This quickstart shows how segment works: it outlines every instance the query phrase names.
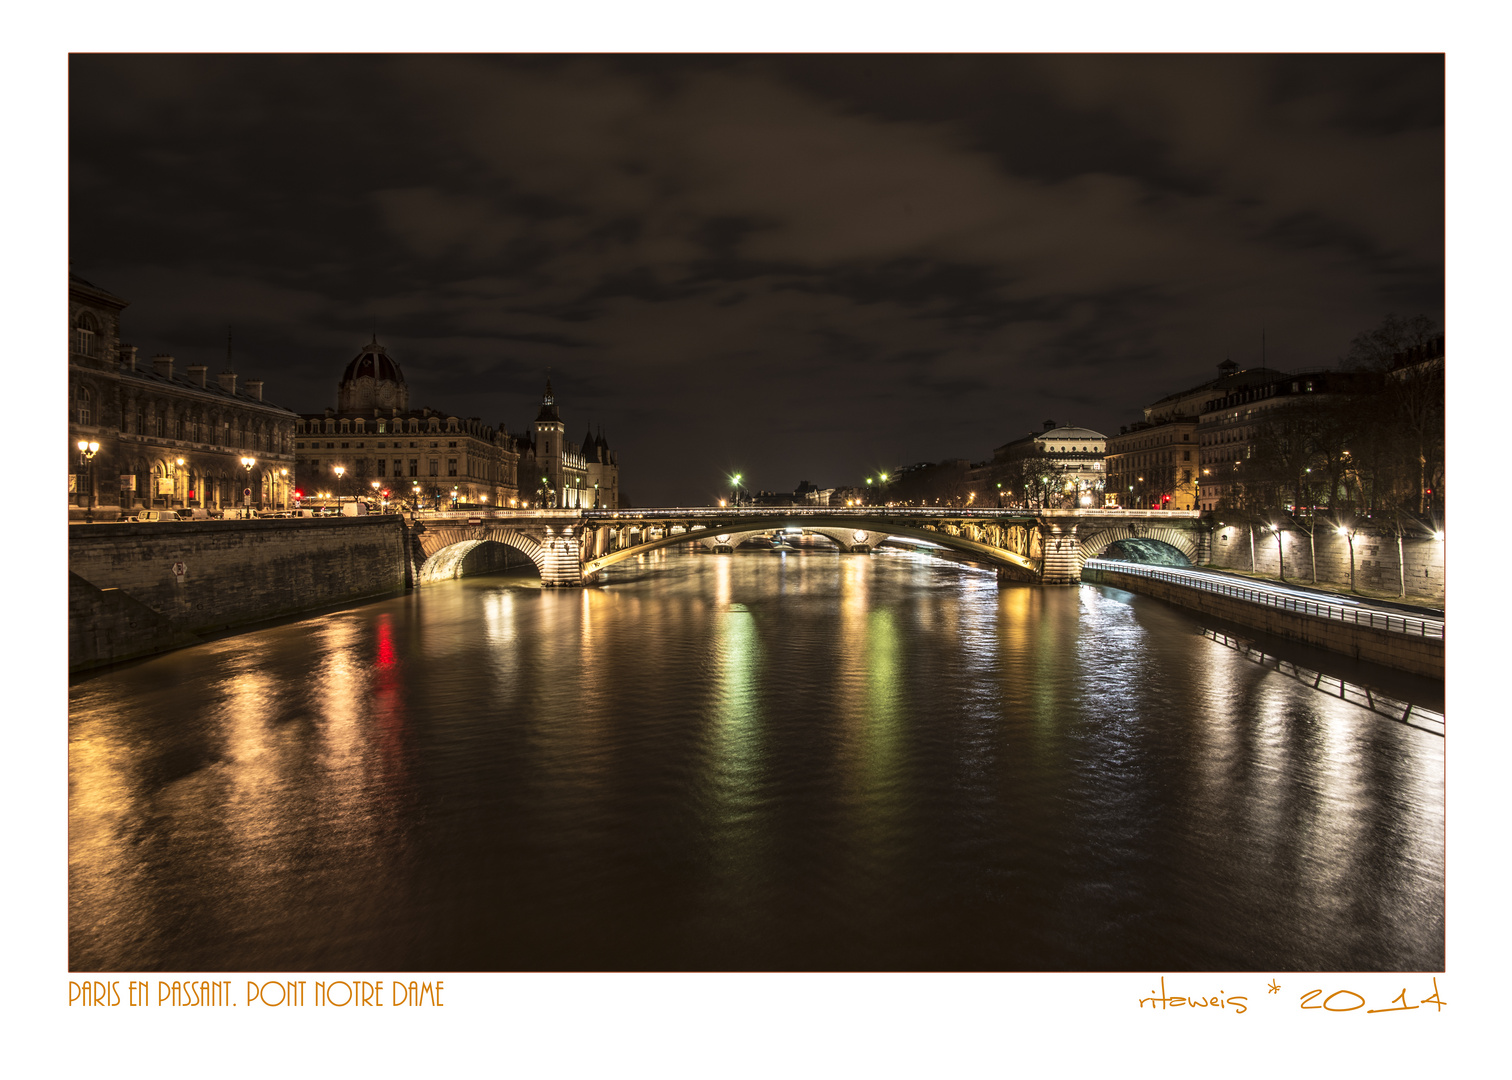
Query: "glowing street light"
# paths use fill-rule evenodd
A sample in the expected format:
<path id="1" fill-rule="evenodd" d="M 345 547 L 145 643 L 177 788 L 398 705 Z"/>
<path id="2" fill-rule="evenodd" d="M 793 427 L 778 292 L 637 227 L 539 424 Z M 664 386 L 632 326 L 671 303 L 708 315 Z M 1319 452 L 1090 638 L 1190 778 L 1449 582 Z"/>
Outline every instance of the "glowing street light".
<path id="1" fill-rule="evenodd" d="M 80 453 L 80 464 L 85 470 L 88 489 L 88 498 L 85 522 L 93 523 L 94 494 L 93 461 L 100 448 L 100 444 L 96 441 L 84 440 L 79 440 L 76 445 Z"/>
<path id="2" fill-rule="evenodd" d="M 246 502 L 244 509 L 244 513 L 250 515 L 250 507 L 251 499 L 250 495 L 251 485 L 250 475 L 252 470 L 256 464 L 256 458 L 249 456 L 242 456 L 240 461 L 245 470 L 247 475 L 246 488 L 248 494 L 244 495 Z"/>
<path id="3" fill-rule="evenodd" d="M 338 511 L 339 513 L 342 501 L 343 486 L 341 482 L 346 470 L 344 466 L 338 464 L 333 467 L 333 471 L 337 478 L 338 482 L 336 495 L 338 503 Z"/>

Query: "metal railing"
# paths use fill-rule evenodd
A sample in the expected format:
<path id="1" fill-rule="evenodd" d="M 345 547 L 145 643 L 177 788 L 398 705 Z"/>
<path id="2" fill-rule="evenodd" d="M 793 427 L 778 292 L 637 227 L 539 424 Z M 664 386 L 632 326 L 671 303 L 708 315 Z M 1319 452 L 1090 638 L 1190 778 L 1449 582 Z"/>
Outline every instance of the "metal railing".
<path id="1" fill-rule="evenodd" d="M 1367 608 L 1356 608 L 1291 596 L 1261 586 L 1248 587 L 1221 580 L 1200 571 L 1189 571 L 1167 567 L 1158 567 L 1119 560 L 1088 558 L 1085 563 L 1086 568 L 1134 575 L 1275 608 L 1419 637 L 1444 639 L 1445 635 L 1444 621 L 1399 615 Z"/>

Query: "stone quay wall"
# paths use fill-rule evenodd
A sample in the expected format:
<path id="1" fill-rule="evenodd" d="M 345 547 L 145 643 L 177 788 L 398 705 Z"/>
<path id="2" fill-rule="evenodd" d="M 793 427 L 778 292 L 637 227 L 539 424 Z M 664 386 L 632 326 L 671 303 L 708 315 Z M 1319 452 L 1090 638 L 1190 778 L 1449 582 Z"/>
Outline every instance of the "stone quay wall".
<path id="1" fill-rule="evenodd" d="M 362 518 L 229 520 L 69 525 L 69 670 L 78 671 L 202 641 L 202 635 L 400 592 L 407 586 L 407 537 L 401 517 L 389 515 Z"/>
<path id="2" fill-rule="evenodd" d="M 1398 542 L 1396 536 L 1361 533 L 1354 537 L 1355 580 L 1357 587 L 1380 594 L 1397 595 L 1401 584 L 1400 567 L 1405 565 L 1406 592 L 1410 597 L 1437 601 L 1442 607 L 1445 596 L 1445 542 L 1429 537 L 1404 537 L 1401 542 L 1402 562 L 1398 562 Z M 1316 548 L 1317 584 L 1345 588 L 1350 587 L 1350 554 L 1347 539 L 1326 526 L 1319 528 L 1311 544 Z M 1219 525 L 1212 537 L 1212 553 L 1207 565 L 1220 569 L 1251 571 L 1250 535 L 1246 524 Z M 1312 583 L 1313 551 L 1307 533 L 1287 530 L 1282 540 L 1285 576 L 1289 581 L 1305 584 Z M 1254 570 L 1265 575 L 1280 575 L 1281 561 L 1275 534 L 1256 526 L 1254 532 Z"/>
<path id="3" fill-rule="evenodd" d="M 1159 599 L 1238 625 L 1402 671 L 1443 679 L 1445 670 L 1445 644 L 1443 638 L 1423 638 L 1277 608 L 1140 576 L 1095 568 L 1084 568 L 1082 579 L 1085 583 L 1106 585 Z"/>

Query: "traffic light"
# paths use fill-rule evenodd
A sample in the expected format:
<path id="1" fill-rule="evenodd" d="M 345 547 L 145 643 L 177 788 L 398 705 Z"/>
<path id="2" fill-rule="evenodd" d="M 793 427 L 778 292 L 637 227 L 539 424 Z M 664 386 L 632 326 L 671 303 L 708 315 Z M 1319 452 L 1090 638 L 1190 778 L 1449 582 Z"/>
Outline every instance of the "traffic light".
<path id="1" fill-rule="evenodd" d="M 293 498 L 297 501 L 302 500 L 304 495 L 302 489 L 298 489 L 296 488 L 293 492 Z"/>

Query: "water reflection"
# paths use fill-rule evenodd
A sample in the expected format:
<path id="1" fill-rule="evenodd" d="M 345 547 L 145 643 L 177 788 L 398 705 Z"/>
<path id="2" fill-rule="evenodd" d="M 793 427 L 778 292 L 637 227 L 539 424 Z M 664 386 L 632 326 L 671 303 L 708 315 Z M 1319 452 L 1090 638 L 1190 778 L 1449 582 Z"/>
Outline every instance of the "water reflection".
<path id="1" fill-rule="evenodd" d="M 1443 964 L 1442 740 L 1309 690 L 1207 639 L 1183 612 L 1112 589 L 999 587 L 990 575 L 922 555 L 811 550 L 698 555 L 662 550 L 608 572 L 600 589 L 554 591 L 510 575 L 451 580 L 391 601 L 191 649 L 79 681 L 70 692 L 70 962 L 84 969 L 1140 968 L 1427 969 Z"/>

